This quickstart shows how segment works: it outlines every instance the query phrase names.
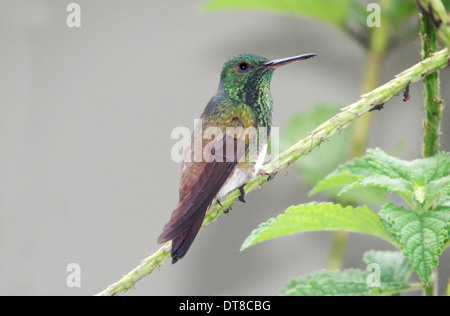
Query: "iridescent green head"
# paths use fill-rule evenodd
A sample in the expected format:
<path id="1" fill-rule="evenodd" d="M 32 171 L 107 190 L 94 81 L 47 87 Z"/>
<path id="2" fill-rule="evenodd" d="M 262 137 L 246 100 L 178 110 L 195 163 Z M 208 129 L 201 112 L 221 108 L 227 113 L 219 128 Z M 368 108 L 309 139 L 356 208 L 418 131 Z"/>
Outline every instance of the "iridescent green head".
<path id="1" fill-rule="evenodd" d="M 221 74 L 220 87 L 221 88 L 228 93 L 230 98 L 246 103 L 251 106 L 259 100 L 256 97 L 264 92 L 269 93 L 270 83 L 274 69 L 264 66 L 264 64 L 270 61 L 268 59 L 260 56 L 249 54 L 242 54 L 227 61 L 224 66 Z"/>
<path id="2" fill-rule="evenodd" d="M 267 94 L 270 96 L 269 88 L 274 69 L 280 66 L 296 61 L 313 57 L 316 54 L 308 54 L 271 61 L 267 58 L 251 54 L 243 54 L 232 58 L 226 62 L 222 70 L 219 89 L 220 88 L 229 93 L 229 96 L 233 99 L 244 102 L 251 106 L 261 100 L 260 98 Z"/>
<path id="3" fill-rule="evenodd" d="M 256 113 L 259 125 L 270 126 L 272 107 L 272 99 L 270 93 L 270 84 L 273 72 L 277 67 L 296 61 L 313 57 L 316 54 L 308 54 L 271 61 L 267 58 L 251 54 L 243 54 L 232 58 L 225 63 L 221 75 L 219 90 L 228 97 L 241 103 L 244 103 L 251 107 Z"/>

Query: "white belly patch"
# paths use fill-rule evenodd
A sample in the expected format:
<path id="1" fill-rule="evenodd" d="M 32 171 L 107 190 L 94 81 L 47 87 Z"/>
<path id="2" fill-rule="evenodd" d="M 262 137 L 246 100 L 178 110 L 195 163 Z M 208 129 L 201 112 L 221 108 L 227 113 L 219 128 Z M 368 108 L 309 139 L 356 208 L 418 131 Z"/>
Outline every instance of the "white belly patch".
<path id="1" fill-rule="evenodd" d="M 236 167 L 230 178 L 221 189 L 217 195 L 216 199 L 220 200 L 233 190 L 241 186 L 250 180 L 251 178 L 256 176 L 262 167 L 267 153 L 267 144 L 263 146 L 263 147 L 259 155 L 254 167 L 254 171 L 252 175 L 250 175 L 246 172 Z"/>

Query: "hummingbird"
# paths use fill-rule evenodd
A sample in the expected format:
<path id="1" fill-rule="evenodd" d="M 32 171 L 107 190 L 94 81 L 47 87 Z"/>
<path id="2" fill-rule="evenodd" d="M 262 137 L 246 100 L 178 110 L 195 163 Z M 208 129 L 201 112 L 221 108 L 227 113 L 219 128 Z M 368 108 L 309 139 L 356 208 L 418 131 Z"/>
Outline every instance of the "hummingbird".
<path id="1" fill-rule="evenodd" d="M 184 152 L 179 193 L 179 204 L 173 211 L 170 219 L 157 241 L 163 243 L 172 240 L 171 251 L 173 265 L 186 254 L 200 229 L 208 208 L 216 201 L 220 204 L 220 200 L 233 190 L 239 188 L 241 194 L 239 199 L 245 203 L 243 186 L 261 171 L 267 151 L 267 140 L 270 134 L 273 106 L 273 102 L 270 91 L 270 85 L 273 73 L 277 67 L 316 56 L 316 54 L 307 54 L 275 60 L 251 54 L 242 54 L 228 60 L 223 67 L 217 92 L 209 101 L 194 129 L 190 143 Z"/>

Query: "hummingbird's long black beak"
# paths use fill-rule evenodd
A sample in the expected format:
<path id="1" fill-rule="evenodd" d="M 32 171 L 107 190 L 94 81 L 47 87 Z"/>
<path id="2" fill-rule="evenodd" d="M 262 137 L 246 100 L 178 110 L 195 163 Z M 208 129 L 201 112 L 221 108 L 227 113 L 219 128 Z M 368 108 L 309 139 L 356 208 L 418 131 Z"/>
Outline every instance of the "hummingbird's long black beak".
<path id="1" fill-rule="evenodd" d="M 305 54 L 291 57 L 275 60 L 270 61 L 263 64 L 263 66 L 270 68 L 274 68 L 291 63 L 297 61 L 311 58 L 317 55 L 313 53 L 309 54 Z"/>

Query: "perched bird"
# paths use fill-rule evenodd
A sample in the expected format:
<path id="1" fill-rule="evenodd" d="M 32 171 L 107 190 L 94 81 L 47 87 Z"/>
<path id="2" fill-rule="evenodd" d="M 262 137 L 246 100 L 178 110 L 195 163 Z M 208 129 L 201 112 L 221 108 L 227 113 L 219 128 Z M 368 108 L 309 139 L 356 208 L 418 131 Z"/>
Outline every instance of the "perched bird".
<path id="1" fill-rule="evenodd" d="M 239 187 L 241 191 L 240 200 L 244 202 L 243 186 L 260 171 L 266 155 L 268 137 L 270 133 L 273 105 L 270 89 L 270 84 L 274 70 L 278 67 L 296 61 L 311 58 L 316 54 L 307 54 L 271 61 L 265 58 L 251 54 L 242 54 L 227 61 L 222 70 L 218 89 L 205 108 L 193 132 L 190 145 L 184 153 L 179 194 L 179 203 L 158 239 L 158 244 L 172 240 L 171 253 L 173 264 L 186 254 L 201 227 L 206 212 L 213 202 L 219 201 L 231 191 Z"/>

